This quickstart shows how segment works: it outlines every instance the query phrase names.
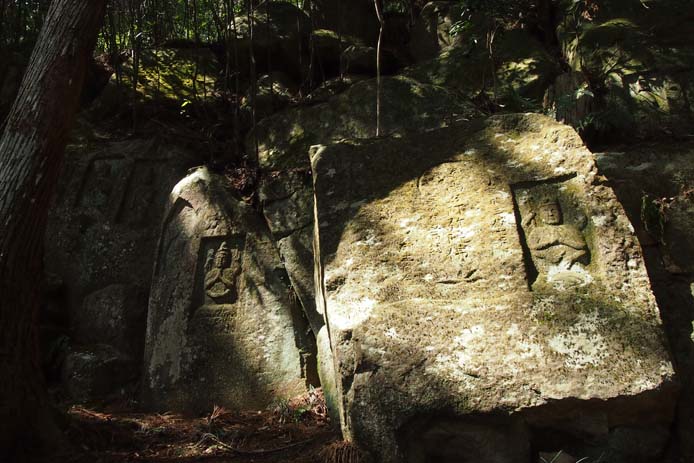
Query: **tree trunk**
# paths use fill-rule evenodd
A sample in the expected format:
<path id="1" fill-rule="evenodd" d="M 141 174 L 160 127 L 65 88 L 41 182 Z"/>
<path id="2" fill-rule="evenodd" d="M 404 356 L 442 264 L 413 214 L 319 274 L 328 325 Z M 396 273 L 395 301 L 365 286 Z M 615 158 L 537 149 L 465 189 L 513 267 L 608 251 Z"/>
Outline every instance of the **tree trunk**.
<path id="1" fill-rule="evenodd" d="M 58 178 L 68 134 L 78 105 L 88 58 L 93 49 L 104 9 L 105 0 L 55 0 L 51 5 L 0 141 L 0 373 L 0 459 L 13 454 L 23 446 L 55 442 L 59 435 L 47 396 L 40 368 L 35 320 L 37 316 L 42 278 L 42 251 L 49 202 Z"/>
<path id="2" fill-rule="evenodd" d="M 381 64 L 381 51 L 384 28 L 383 4 L 383 0 L 374 0 L 375 9 L 380 25 L 377 46 L 376 64 L 377 72 L 377 84 L 376 107 L 376 131 L 375 136 L 377 137 L 381 136 L 381 99 L 382 87 Z"/>

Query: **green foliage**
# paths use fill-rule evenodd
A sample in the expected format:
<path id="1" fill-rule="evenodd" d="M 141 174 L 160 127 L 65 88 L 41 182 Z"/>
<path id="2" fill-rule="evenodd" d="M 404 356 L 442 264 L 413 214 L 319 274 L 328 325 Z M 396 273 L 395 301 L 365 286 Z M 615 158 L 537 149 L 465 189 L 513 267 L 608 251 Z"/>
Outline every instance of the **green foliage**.
<path id="1" fill-rule="evenodd" d="M 665 200 L 660 198 L 655 198 L 647 194 L 642 197 L 641 212 L 641 220 L 646 231 L 657 241 L 662 244 L 664 244 L 665 225 L 667 221 L 666 214 L 667 204 Z"/>
<path id="2" fill-rule="evenodd" d="M 279 399 L 273 404 L 270 407 L 275 417 L 280 424 L 284 424 L 289 422 L 296 423 L 301 422 L 306 415 L 311 410 L 310 406 L 293 406 L 290 400 L 283 398 L 284 399 Z"/>
<path id="3" fill-rule="evenodd" d="M 508 28 L 524 23 L 532 22 L 537 15 L 540 8 L 540 0 L 458 0 L 461 10 L 460 21 L 453 25 L 455 29 L 466 28 L 465 24 L 471 20 L 472 16 L 480 14 L 489 18 L 493 23 L 502 25 Z"/>
<path id="4" fill-rule="evenodd" d="M 387 14 L 391 14 L 395 13 L 402 14 L 406 13 L 410 10 L 411 6 L 411 0 L 385 0 L 384 3 L 384 12 Z"/>
<path id="5" fill-rule="evenodd" d="M 472 13 L 470 9 L 464 7 L 461 12 L 458 20 L 453 23 L 449 31 L 450 35 L 454 37 L 465 34 L 470 34 L 474 29 L 473 18 Z"/>

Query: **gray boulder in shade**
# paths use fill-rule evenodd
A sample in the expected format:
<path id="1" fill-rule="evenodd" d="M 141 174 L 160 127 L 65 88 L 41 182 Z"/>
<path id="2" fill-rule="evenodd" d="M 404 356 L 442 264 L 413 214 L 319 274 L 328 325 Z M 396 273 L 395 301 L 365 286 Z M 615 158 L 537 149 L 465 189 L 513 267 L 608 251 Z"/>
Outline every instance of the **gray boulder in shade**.
<path id="1" fill-rule="evenodd" d="M 146 315 L 147 298 L 145 293 L 134 285 L 112 284 L 85 297 L 81 316 L 74 323 L 78 339 L 84 342 L 95 343 L 106 343 L 134 358 L 141 359 L 143 350 Z"/>
<path id="2" fill-rule="evenodd" d="M 109 344 L 119 351 L 141 362 L 143 355 L 148 293 L 150 285 L 159 227 L 169 193 L 190 167 L 200 162 L 190 150 L 157 137 L 147 140 L 139 138 L 104 140 L 94 134 L 80 138 L 66 148 L 66 159 L 61 171 L 59 184 L 49 212 L 44 248 L 44 264 L 46 272 L 63 282 L 54 309 L 68 320 L 72 341 L 78 345 Z"/>
<path id="3" fill-rule="evenodd" d="M 150 295 L 145 354 L 144 398 L 149 407 L 172 410 L 204 411 L 218 405 L 236 409 L 263 408 L 279 398 L 288 398 L 305 391 L 309 350 L 305 342 L 306 325 L 299 306 L 292 301 L 290 285 L 267 226 L 260 215 L 250 206 L 234 198 L 226 186 L 224 177 L 210 172 L 206 167 L 194 170 L 173 189 L 162 226 Z"/>
<path id="4" fill-rule="evenodd" d="M 107 344 L 93 344 L 84 346 L 78 346 L 69 348 L 62 365 L 61 371 L 62 381 L 66 392 L 74 400 L 78 402 L 91 402 L 101 400 L 130 390 L 139 373 L 138 363 Z"/>

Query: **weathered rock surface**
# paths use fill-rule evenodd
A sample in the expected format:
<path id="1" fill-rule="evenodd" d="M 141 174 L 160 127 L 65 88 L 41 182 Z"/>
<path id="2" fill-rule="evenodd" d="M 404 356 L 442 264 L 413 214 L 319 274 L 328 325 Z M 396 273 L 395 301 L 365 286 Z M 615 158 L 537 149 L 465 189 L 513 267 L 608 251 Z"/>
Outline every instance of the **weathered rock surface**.
<path id="1" fill-rule="evenodd" d="M 327 102 L 331 98 L 345 91 L 350 87 L 357 82 L 369 79 L 369 76 L 359 75 L 343 75 L 343 76 L 330 79 L 325 81 L 304 98 L 303 103 L 309 105 L 323 103 Z"/>
<path id="2" fill-rule="evenodd" d="M 255 87 L 255 94 L 253 94 L 253 89 L 248 89 L 241 102 L 241 109 L 248 112 L 255 110 L 256 118 L 259 120 L 287 107 L 292 101 L 293 96 L 297 93 L 298 89 L 289 76 L 283 73 L 276 72 L 259 77 Z"/>
<path id="3" fill-rule="evenodd" d="M 316 338 L 318 353 L 319 374 L 327 398 L 331 400 L 336 392 L 333 382 L 332 361 L 323 315 L 315 307 L 312 224 L 313 220 L 313 192 L 308 153 L 310 146 L 316 143 L 325 143 L 343 138 L 367 138 L 374 135 L 376 83 L 374 79 L 355 83 L 348 90 L 325 103 L 284 112 L 261 121 L 257 129 L 260 165 L 262 174 L 260 197 L 265 218 L 276 241 L 287 272 Z M 443 88 L 422 84 L 407 77 L 383 78 L 383 101 L 382 128 L 384 133 L 400 136 L 405 133 L 428 130 L 444 126 L 458 119 L 464 119 L 476 113 L 469 103 Z M 253 146 L 253 133 L 246 146 Z"/>
<path id="4" fill-rule="evenodd" d="M 198 47 L 196 48 L 163 48 L 142 50 L 139 56 L 139 70 L 137 91 L 143 99 L 150 99 L 171 100 L 180 104 L 187 100 L 208 98 L 213 94 L 218 74 L 220 69 L 215 55 L 210 48 Z M 122 95 L 132 89 L 133 61 L 129 60 L 124 63 L 122 77 L 123 88 L 118 89 L 116 83 L 117 76 L 114 74 L 105 93 L 100 99 L 121 98 L 112 104 L 122 103 Z"/>
<path id="5" fill-rule="evenodd" d="M 278 71 L 286 72 L 296 79 L 302 79 L 305 75 L 308 62 L 309 52 L 308 40 L 312 29 L 310 17 L 292 2 L 286 1 L 274 1 L 259 4 L 254 8 L 250 18 L 253 26 L 253 50 L 257 68 L 263 72 Z M 235 52 L 238 56 L 239 70 L 244 76 L 248 76 L 251 50 L 249 19 L 245 13 L 235 18 L 236 36 Z"/>
<path id="6" fill-rule="evenodd" d="M 81 402 L 88 402 L 98 400 L 123 392 L 122 387 L 132 386 L 132 382 L 136 379 L 139 373 L 139 363 L 121 353 L 109 345 L 101 344 L 95 344 L 86 346 L 71 348 L 67 354 L 62 367 L 62 380 L 65 389 L 72 399 Z"/>
<path id="7" fill-rule="evenodd" d="M 351 45 L 344 50 L 340 57 L 340 66 L 341 74 L 349 74 L 366 75 L 374 77 L 377 75 L 377 52 L 376 48 L 356 45 Z M 386 50 L 382 50 L 381 57 L 381 71 L 382 75 L 387 75 L 395 73 L 399 65 L 398 61 L 394 55 Z"/>
<path id="8" fill-rule="evenodd" d="M 61 302 L 70 324 L 73 341 L 78 344 L 93 343 L 107 343 L 137 359 L 141 359 L 144 346 L 144 323 L 159 225 L 168 194 L 190 166 L 196 163 L 193 155 L 178 147 L 155 140 L 94 141 L 68 146 L 58 192 L 50 210 L 45 246 L 45 270 L 63 281 Z"/>
<path id="9" fill-rule="evenodd" d="M 246 146 L 254 146 L 253 137 L 257 135 L 260 166 L 263 173 L 260 195 L 266 219 L 274 236 L 278 240 L 280 251 L 290 277 L 315 332 L 322 326 L 322 317 L 315 312 L 314 295 L 312 240 L 313 200 L 308 152 L 311 145 L 336 141 L 343 138 L 368 138 L 375 134 L 375 113 L 376 81 L 372 79 L 355 83 L 346 91 L 322 104 L 294 109 L 277 114 L 260 122 L 255 133 L 250 135 Z M 405 77 L 383 78 L 383 103 L 382 132 L 396 136 L 409 132 L 423 131 L 441 127 L 476 114 L 471 104 L 443 88 L 424 84 Z"/>
<path id="10" fill-rule="evenodd" d="M 694 214 L 692 195 L 694 188 L 694 146 L 691 142 L 666 145 L 659 143 L 629 147 L 625 146 L 624 151 L 600 153 L 597 157 L 601 172 L 615 181 L 621 202 L 629 213 L 641 241 L 645 245 L 656 245 L 660 247 L 665 267 L 672 274 L 694 275 Z"/>
<path id="11" fill-rule="evenodd" d="M 340 58 L 344 50 L 351 46 L 364 46 L 363 42 L 357 38 L 326 29 L 319 29 L 312 32 L 311 37 L 315 58 L 319 73 L 323 78 L 328 79 L 340 75 Z"/>
<path id="12" fill-rule="evenodd" d="M 89 294 L 84 298 L 83 305 L 79 318 L 75 320 L 76 335 L 82 342 L 107 344 L 134 358 L 141 359 L 143 350 L 146 321 L 147 296 L 145 290 L 134 285 L 113 284 Z"/>
<path id="13" fill-rule="evenodd" d="M 694 444 L 690 437 L 694 431 L 694 340 L 692 333 L 694 316 L 694 270 L 691 265 L 694 257 L 691 246 L 694 241 L 694 234 L 691 192 L 694 188 L 694 142 L 681 142 L 666 144 L 659 142 L 623 146 L 622 150 L 597 154 L 600 174 L 605 175 L 613 185 L 620 200 L 629 216 L 643 246 L 652 286 L 659 303 L 682 390 L 678 402 L 677 421 L 674 431 L 676 438 L 671 441 L 675 451 L 686 461 L 694 459 Z"/>
<path id="14" fill-rule="evenodd" d="M 593 157 L 572 129 L 539 115 L 507 115 L 396 140 L 343 142 L 315 149 L 312 155 L 315 196 L 317 307 L 326 316 L 335 363 L 338 404 L 344 433 L 383 462 L 454 461 L 455 454 L 475 455 L 478 461 L 529 462 L 531 448 L 544 451 L 569 450 L 571 454 L 590 455 L 597 447 L 611 461 L 632 461 L 615 436 L 645 426 L 665 430 L 671 421 L 674 398 L 672 366 L 664 343 L 661 321 L 636 237 L 612 190 L 599 180 Z M 658 454 L 663 448 L 649 448 L 649 454 Z"/>
<path id="15" fill-rule="evenodd" d="M 305 340 L 306 326 L 300 310 L 290 299 L 291 288 L 266 224 L 252 207 L 234 198 L 223 177 L 198 167 L 174 188 L 163 221 L 149 302 L 145 358 L 145 397 L 149 406 L 177 410 L 209 410 L 214 405 L 236 408 L 264 407 L 277 398 L 286 398 L 305 391 L 309 350 Z"/>
<path id="16" fill-rule="evenodd" d="M 379 29 L 379 24 L 375 13 L 373 1 L 367 0 L 352 0 L 348 3 L 340 0 L 315 0 L 311 4 L 313 20 L 315 23 L 316 28 L 322 28 L 332 30 L 343 35 L 350 35 L 358 38 L 364 41 L 368 45 L 375 45 L 378 37 Z"/>
<path id="17" fill-rule="evenodd" d="M 376 79 L 370 79 L 355 83 L 346 91 L 325 104 L 299 108 L 277 114 L 260 122 L 254 134 L 249 135 L 249 141 L 256 135 L 259 146 L 259 161 L 263 170 L 276 170 L 301 167 L 308 167 L 308 148 L 314 144 L 345 138 L 367 138 L 375 135 L 376 89 Z M 434 129 L 448 125 L 458 120 L 469 118 L 479 114 L 470 102 L 439 86 L 421 83 L 411 78 L 399 76 L 384 78 L 382 82 L 382 131 L 386 136 Z"/>

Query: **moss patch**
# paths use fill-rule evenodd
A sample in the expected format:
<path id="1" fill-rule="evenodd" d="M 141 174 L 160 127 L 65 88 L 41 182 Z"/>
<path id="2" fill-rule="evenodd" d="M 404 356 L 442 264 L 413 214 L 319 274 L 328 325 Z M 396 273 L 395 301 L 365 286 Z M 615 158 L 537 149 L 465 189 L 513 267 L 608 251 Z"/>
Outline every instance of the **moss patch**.
<path id="1" fill-rule="evenodd" d="M 209 97 L 214 93 L 216 78 L 218 72 L 216 59 L 210 50 L 206 49 L 167 49 L 143 50 L 140 55 L 137 91 L 143 99 L 160 99 L 176 101 L 182 103 L 187 100 L 194 100 Z M 133 63 L 130 59 L 123 68 L 122 82 L 126 87 L 132 88 Z"/>

